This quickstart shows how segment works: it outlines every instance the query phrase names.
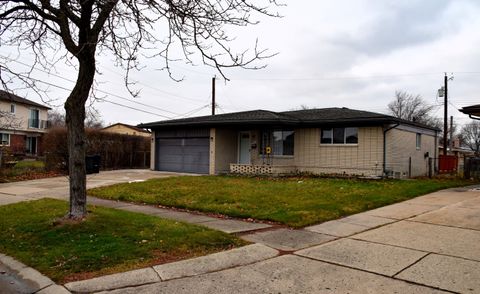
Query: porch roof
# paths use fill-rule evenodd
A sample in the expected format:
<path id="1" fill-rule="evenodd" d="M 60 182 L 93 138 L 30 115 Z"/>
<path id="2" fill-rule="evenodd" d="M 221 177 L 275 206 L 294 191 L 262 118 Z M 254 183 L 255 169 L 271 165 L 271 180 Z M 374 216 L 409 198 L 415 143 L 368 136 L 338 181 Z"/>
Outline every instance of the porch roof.
<path id="1" fill-rule="evenodd" d="M 257 110 L 214 115 L 160 121 L 142 124 L 137 127 L 152 129 L 158 129 L 176 127 L 208 127 L 231 126 L 285 126 L 298 127 L 321 126 L 366 126 L 396 124 L 404 124 L 436 131 L 439 129 L 418 123 L 404 120 L 383 114 L 346 108 L 325 108 L 321 109 L 311 109 L 294 111 L 276 112 L 264 110 Z"/>

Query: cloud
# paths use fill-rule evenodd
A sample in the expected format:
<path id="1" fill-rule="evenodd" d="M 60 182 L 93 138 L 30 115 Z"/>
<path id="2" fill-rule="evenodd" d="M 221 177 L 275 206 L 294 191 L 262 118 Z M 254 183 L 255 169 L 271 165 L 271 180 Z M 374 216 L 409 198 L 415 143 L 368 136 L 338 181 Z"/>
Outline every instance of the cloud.
<path id="1" fill-rule="evenodd" d="M 419 6 L 418 2 L 408 1 L 382 1 L 383 5 L 378 5 L 370 12 L 376 17 L 371 17 L 367 23 L 360 23 L 356 29 L 337 36 L 331 40 L 332 43 L 349 48 L 356 51 L 360 54 L 371 56 L 383 55 L 404 48 L 432 42 L 442 37 L 456 28 L 456 25 L 450 25 L 443 21 L 442 17 L 449 8 L 448 0 L 432 0 L 423 2 Z"/>

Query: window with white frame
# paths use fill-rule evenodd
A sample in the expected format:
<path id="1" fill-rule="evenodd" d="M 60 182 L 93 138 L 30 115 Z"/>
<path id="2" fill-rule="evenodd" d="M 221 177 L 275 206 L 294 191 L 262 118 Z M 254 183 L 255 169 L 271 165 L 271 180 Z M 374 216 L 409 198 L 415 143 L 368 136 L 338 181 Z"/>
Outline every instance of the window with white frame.
<path id="1" fill-rule="evenodd" d="M 9 146 L 10 144 L 10 134 L 4 133 L 0 133 L 0 146 Z"/>
<path id="2" fill-rule="evenodd" d="M 416 135 L 416 148 L 417 150 L 421 149 L 421 135 L 422 134 L 418 133 Z"/>
<path id="3" fill-rule="evenodd" d="M 354 127 L 343 127 L 341 128 L 325 128 L 321 130 L 321 144 L 358 144 L 358 128 Z"/>

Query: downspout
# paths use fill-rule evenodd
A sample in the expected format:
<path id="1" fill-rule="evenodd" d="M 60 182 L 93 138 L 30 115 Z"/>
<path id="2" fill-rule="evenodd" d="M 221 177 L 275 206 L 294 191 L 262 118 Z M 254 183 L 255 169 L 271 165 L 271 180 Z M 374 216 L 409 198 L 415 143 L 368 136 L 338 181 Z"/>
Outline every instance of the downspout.
<path id="1" fill-rule="evenodd" d="M 383 130 L 383 176 L 387 175 L 386 174 L 386 148 L 387 144 L 386 139 L 386 133 L 390 130 L 395 128 L 401 124 L 397 123 L 396 124 L 388 128 Z"/>

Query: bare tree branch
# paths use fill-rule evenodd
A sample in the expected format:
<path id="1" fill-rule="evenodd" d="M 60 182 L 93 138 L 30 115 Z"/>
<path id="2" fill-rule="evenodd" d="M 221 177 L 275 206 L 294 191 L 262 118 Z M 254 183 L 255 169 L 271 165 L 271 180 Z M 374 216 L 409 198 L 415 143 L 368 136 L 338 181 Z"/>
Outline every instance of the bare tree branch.
<path id="1" fill-rule="evenodd" d="M 476 156 L 480 155 L 480 122 L 476 120 L 463 126 L 460 133 L 461 140 L 462 144 L 466 146 L 476 153 L 475 154 Z"/>
<path id="2" fill-rule="evenodd" d="M 441 124 L 437 118 L 432 116 L 431 114 L 435 106 L 427 104 L 420 95 L 413 95 L 408 93 L 404 91 L 396 91 L 394 100 L 388 104 L 388 108 L 391 115 L 405 120 L 412 121 L 425 124 L 431 126 L 440 128 Z"/>
<path id="3" fill-rule="evenodd" d="M 170 65 L 171 61 L 182 59 L 189 64 L 201 63 L 214 68 L 227 80 L 225 69 L 235 67 L 250 69 L 260 69 L 266 67 L 262 61 L 275 55 L 259 48 L 257 39 L 251 49 L 234 49 L 235 38 L 230 35 L 233 28 L 250 26 L 260 23 L 255 17 L 280 17 L 277 13 L 269 9 L 282 5 L 274 0 L 69 0 L 15 0 L 0 2 L 0 42 L 2 46 L 16 46 L 20 55 L 27 49 L 35 55 L 35 60 L 27 73 L 17 73 L 8 66 L 8 60 L 0 55 L 0 80 L 3 88 L 15 78 L 27 86 L 37 89 L 32 72 L 37 69 L 46 72 L 55 71 L 55 65 L 61 61 L 73 65 L 78 74 L 76 82 L 64 105 L 66 112 L 65 118 L 68 132 L 70 188 L 70 218 L 82 218 L 86 215 L 85 132 L 86 104 L 89 98 L 95 98 L 95 76 L 97 72 L 97 55 L 105 51 L 112 53 L 115 58 L 116 64 L 125 69 L 125 85 L 133 96 L 138 95 L 138 90 L 134 89 L 135 81 L 131 80 L 131 70 L 141 70 L 143 58 L 161 58 L 170 77 L 175 78 Z"/>

